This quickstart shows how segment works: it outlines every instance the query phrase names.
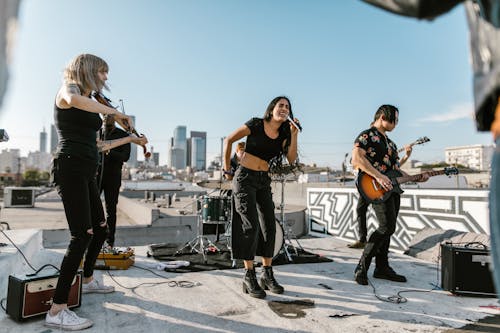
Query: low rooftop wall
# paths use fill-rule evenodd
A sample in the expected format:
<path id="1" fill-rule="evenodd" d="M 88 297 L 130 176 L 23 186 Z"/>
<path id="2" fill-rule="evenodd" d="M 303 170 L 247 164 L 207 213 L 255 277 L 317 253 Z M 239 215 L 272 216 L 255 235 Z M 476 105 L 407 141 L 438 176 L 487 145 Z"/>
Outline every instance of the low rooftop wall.
<path id="1" fill-rule="evenodd" d="M 434 228 L 482 234 L 489 234 L 488 213 L 488 190 L 450 190 L 428 189 L 406 189 L 401 198 L 401 205 L 395 232 L 391 240 L 391 249 L 401 252 L 407 250 L 412 239 L 417 232 L 425 228 Z M 307 188 L 307 221 L 309 234 L 317 236 L 334 236 L 347 241 L 355 241 L 358 237 L 358 226 L 356 212 L 356 207 L 359 196 L 357 189 L 353 188 Z M 367 222 L 369 234 L 375 230 L 378 224 L 374 211 L 370 205 L 367 215 Z"/>

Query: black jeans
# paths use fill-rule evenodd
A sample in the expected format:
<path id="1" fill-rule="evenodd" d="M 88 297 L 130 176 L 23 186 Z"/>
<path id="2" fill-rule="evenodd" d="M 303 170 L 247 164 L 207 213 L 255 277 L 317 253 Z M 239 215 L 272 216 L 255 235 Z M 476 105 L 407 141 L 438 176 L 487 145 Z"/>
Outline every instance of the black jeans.
<path id="1" fill-rule="evenodd" d="M 363 252 L 360 262 L 368 270 L 372 257 L 376 256 L 376 267 L 383 268 L 389 266 L 388 259 L 388 255 L 391 236 L 395 232 L 398 213 L 400 206 L 400 194 L 392 193 L 390 197 L 385 202 L 371 204 L 374 210 L 378 220 L 379 226 L 370 236 Z"/>
<path id="2" fill-rule="evenodd" d="M 71 237 L 68 247 L 60 267 L 60 273 L 53 301 L 57 304 L 67 304 L 71 284 L 86 250 L 84 266 L 84 277 L 92 276 L 96 260 L 106 236 L 106 226 L 100 226 L 105 221 L 103 209 L 96 183 L 97 162 L 72 156 L 60 156 L 54 159 L 53 170 L 54 181 L 58 192 L 62 199 Z M 87 229 L 93 229 L 93 235 L 88 234 Z"/>
<path id="3" fill-rule="evenodd" d="M 233 199 L 236 212 L 233 217 L 232 226 L 232 237 L 233 259 L 253 260 L 256 255 L 269 258 L 274 257 L 274 250 L 276 231 L 276 220 L 274 212 L 274 204 L 271 189 L 271 180 L 267 172 L 255 171 L 239 166 L 235 173 L 233 181 Z"/>
<path id="4" fill-rule="evenodd" d="M 366 216 L 369 204 L 364 198 L 360 193 L 356 208 L 358 227 L 359 239 L 362 243 L 367 241 L 367 220 Z"/>
<path id="5" fill-rule="evenodd" d="M 116 223 L 117 218 L 116 216 L 117 206 L 119 195 L 119 191 L 121 184 L 121 164 L 118 168 L 111 166 L 107 168 L 104 164 L 104 171 L 102 175 L 102 179 L 100 189 L 101 194 L 104 191 L 106 209 L 106 220 L 108 227 L 108 234 L 106 240 L 109 246 L 114 246 L 115 241 Z M 99 174 L 98 180 L 100 176 Z"/>

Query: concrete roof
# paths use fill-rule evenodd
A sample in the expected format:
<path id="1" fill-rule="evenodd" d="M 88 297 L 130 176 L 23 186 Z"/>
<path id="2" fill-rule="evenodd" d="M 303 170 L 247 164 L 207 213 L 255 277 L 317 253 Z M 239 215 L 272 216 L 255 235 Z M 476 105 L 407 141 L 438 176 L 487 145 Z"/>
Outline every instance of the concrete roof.
<path id="1" fill-rule="evenodd" d="M 436 264 L 403 255 L 391 253 L 390 263 L 396 271 L 407 276 L 408 283 L 399 283 L 371 278 L 372 269 L 369 276 L 373 286 L 360 286 L 353 281 L 353 271 L 361 251 L 347 248 L 345 242 L 332 237 L 300 239 L 301 244 L 305 249 L 331 258 L 334 262 L 311 264 L 290 264 L 275 267 L 275 275 L 286 290 L 283 295 L 268 294 L 264 300 L 255 299 L 243 294 L 241 288 L 243 273 L 242 269 L 177 274 L 156 270 L 158 262 L 147 256 L 148 246 L 135 246 L 135 266 L 127 270 L 99 271 L 106 284 L 114 285 L 117 291 L 108 295 L 88 294 L 82 296 L 82 306 L 75 310 L 79 315 L 93 320 L 95 324 L 85 332 L 319 332 L 443 332 L 472 324 L 480 325 L 481 332 L 500 332 L 500 314 L 498 300 L 493 298 L 459 297 L 444 291 L 430 291 L 436 284 L 440 285 Z M 65 250 L 42 248 L 41 230 L 15 228 L 5 232 L 19 246 L 33 266 L 38 267 L 49 262 L 58 267 Z M 32 272 L 15 248 L 10 245 L 0 248 L 0 266 L 4 274 L 0 275 L 0 299 L 6 296 L 8 275 Z M 9 318 L 4 312 L 0 312 L 0 333 L 31 332 L 52 332 L 43 326 L 43 318 L 31 320 L 20 324 Z M 294 314 L 294 309 L 284 309 L 281 316 L 272 310 L 273 301 L 295 302 L 304 305 L 303 316 Z M 32 208 L 11 210 L 2 210 L 0 220 L 10 220 L 12 226 L 22 223 L 14 219 L 33 213 Z M 60 208 L 39 210 L 34 218 L 40 221 L 49 221 L 62 213 Z M 401 294 L 407 299 L 407 303 L 388 303 L 375 297 L 374 289 L 380 297 L 386 299 L 402 291 L 417 290 Z M 192 282 L 193 288 L 184 288 L 177 286 L 182 281 Z M 10 243 L 1 233 L 0 242 Z M 460 329 L 452 332 L 466 332 Z M 485 319 L 488 324 L 481 324 Z"/>

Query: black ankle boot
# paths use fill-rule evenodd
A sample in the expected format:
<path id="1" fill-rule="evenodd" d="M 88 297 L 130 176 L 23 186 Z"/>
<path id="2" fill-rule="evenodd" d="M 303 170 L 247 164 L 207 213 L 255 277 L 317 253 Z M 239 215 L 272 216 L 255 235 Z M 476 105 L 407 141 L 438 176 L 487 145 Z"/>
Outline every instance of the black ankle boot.
<path id="1" fill-rule="evenodd" d="M 265 291 L 260 287 L 257 281 L 256 274 L 254 269 L 247 269 L 244 277 L 243 286 L 243 291 L 244 293 L 248 293 L 251 297 L 260 298 L 264 298 L 266 295 Z"/>
<path id="2" fill-rule="evenodd" d="M 261 287 L 265 290 L 269 290 L 274 293 L 281 294 L 284 292 L 284 288 L 280 285 L 278 283 L 274 277 L 272 266 L 264 266 L 263 268 L 263 272 L 260 279 L 260 283 Z"/>
<path id="3" fill-rule="evenodd" d="M 358 284 L 363 285 L 368 285 L 368 281 L 367 272 L 366 270 L 362 265 L 358 264 L 355 270 L 354 275 L 355 280 Z"/>
<path id="4" fill-rule="evenodd" d="M 372 259 L 376 252 L 376 248 L 374 242 L 368 242 L 365 246 L 363 253 L 360 259 L 358 264 L 355 269 L 354 274 L 354 278 L 357 283 L 361 285 L 368 285 L 368 277 L 367 275 Z"/>

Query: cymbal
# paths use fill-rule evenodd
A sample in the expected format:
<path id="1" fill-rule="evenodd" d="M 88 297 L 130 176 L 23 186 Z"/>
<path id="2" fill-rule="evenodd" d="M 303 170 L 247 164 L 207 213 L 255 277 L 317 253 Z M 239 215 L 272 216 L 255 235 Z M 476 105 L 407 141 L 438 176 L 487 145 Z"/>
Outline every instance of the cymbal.
<path id="1" fill-rule="evenodd" d="M 228 181 L 223 181 L 221 182 L 217 180 L 207 180 L 205 181 L 197 182 L 197 185 L 201 187 L 213 189 L 227 190 L 231 190 L 232 188 L 232 182 Z"/>

